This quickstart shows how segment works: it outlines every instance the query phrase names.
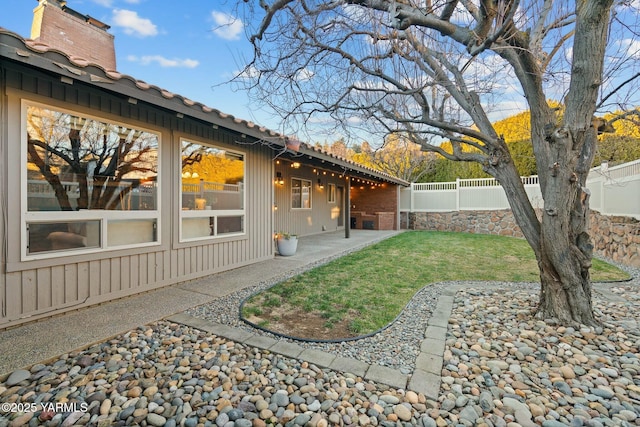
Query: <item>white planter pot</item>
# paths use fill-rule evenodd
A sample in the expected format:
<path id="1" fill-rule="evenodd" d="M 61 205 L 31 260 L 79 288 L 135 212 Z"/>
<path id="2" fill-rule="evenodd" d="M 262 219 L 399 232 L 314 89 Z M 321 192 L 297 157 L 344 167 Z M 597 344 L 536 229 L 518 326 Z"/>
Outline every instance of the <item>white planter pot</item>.
<path id="1" fill-rule="evenodd" d="M 295 255 L 297 248 L 297 244 L 298 242 L 297 237 L 290 237 L 289 239 L 283 238 L 277 238 L 277 245 L 278 253 L 282 256 L 290 256 Z"/>

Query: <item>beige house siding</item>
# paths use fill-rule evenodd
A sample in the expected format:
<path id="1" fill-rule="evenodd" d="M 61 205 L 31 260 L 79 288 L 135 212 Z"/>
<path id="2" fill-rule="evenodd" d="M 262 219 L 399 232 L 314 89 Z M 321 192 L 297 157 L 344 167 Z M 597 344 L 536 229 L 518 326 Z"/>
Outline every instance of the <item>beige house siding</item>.
<path id="1" fill-rule="evenodd" d="M 116 95 L 77 84 L 62 83 L 59 78 L 25 68 L 9 64 L 1 70 L 6 78 L 6 95 L 2 99 L 0 110 L 4 125 L 0 128 L 0 155 L 2 219 L 0 230 L 2 273 L 0 277 L 0 329 L 28 321 L 200 277 L 271 258 L 274 253 L 271 235 L 273 222 L 272 205 L 272 184 L 273 174 L 272 151 L 238 133 L 197 121 L 139 103 L 135 105 Z M 76 253 L 69 256 L 27 261 L 21 261 L 21 192 L 18 178 L 21 174 L 22 124 L 21 108 L 23 99 L 146 128 L 160 134 L 160 244 L 155 246 L 102 251 L 97 253 Z M 245 156 L 245 235 L 212 239 L 206 241 L 179 243 L 179 136 L 243 152 Z"/>
<path id="2" fill-rule="evenodd" d="M 274 165 L 275 173 L 281 172 L 284 184 L 274 184 L 274 199 L 277 210 L 275 216 L 274 230 L 288 232 L 300 235 L 308 235 L 320 233 L 324 231 L 335 231 L 344 227 L 346 220 L 341 221 L 343 225 L 339 225 L 339 217 L 344 209 L 344 199 L 339 200 L 340 191 L 337 190 L 339 186 L 342 190 L 343 197 L 345 197 L 346 178 L 337 173 L 319 169 L 303 165 L 298 169 L 291 167 L 291 161 L 281 160 Z M 292 178 L 307 180 L 311 182 L 311 209 L 299 209 L 291 207 Z M 328 202 L 329 184 L 334 184 L 336 188 L 336 202 Z M 318 179 L 320 179 L 325 188 L 319 188 Z"/>

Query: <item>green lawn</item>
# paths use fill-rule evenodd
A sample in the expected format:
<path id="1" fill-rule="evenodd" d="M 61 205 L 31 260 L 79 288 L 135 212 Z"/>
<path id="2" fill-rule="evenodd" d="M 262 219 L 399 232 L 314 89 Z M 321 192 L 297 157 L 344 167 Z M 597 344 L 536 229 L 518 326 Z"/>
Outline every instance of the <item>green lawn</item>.
<path id="1" fill-rule="evenodd" d="M 348 321 L 348 328 L 355 334 L 363 334 L 377 330 L 389 324 L 401 311 L 415 293 L 427 284 L 443 281 L 490 281 L 537 282 L 539 278 L 537 265 L 532 250 L 524 240 L 509 237 L 462 233 L 417 231 L 403 233 L 309 271 L 277 285 L 249 299 L 243 307 L 243 316 L 263 315 L 262 325 L 267 327 L 278 320 L 277 316 L 268 317 L 270 307 L 293 307 L 307 313 L 316 313 L 326 320 L 326 326 L 341 322 Z M 629 279 L 628 274 L 607 263 L 594 259 L 591 275 L 594 281 L 620 280 Z"/>

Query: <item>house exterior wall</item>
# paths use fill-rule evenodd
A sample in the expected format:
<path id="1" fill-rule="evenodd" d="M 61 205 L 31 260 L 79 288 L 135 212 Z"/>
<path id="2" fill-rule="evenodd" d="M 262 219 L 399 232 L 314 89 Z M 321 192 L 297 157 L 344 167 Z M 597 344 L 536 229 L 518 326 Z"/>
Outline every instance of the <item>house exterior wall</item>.
<path id="1" fill-rule="evenodd" d="M 271 258 L 274 254 L 272 238 L 272 183 L 273 173 L 272 152 L 260 144 L 235 144 L 244 137 L 221 127 L 217 129 L 186 117 L 181 119 L 163 110 L 139 104 L 131 104 L 125 99 L 80 83 L 67 84 L 52 76 L 17 64 L 7 63 L 0 67 L 2 95 L 0 106 L 1 123 L 0 128 L 0 202 L 2 221 L 0 228 L 0 259 L 2 270 L 0 274 L 0 328 L 10 327 L 28 321 L 177 283 Z M 22 199 L 20 180 L 25 166 L 21 162 L 23 130 L 22 105 L 23 99 L 150 130 L 160 135 L 160 212 L 159 243 L 150 246 L 105 250 L 93 253 L 74 252 L 68 256 L 24 261 L 21 257 Z M 180 136 L 187 136 L 193 140 L 243 152 L 245 161 L 245 234 L 187 242 L 179 242 Z"/>
<path id="2" fill-rule="evenodd" d="M 303 165 L 296 169 L 291 166 L 291 162 L 284 160 L 277 160 L 274 166 L 274 175 L 270 178 L 273 183 L 274 204 L 273 208 L 275 212 L 274 228 L 275 232 L 281 231 L 296 234 L 300 236 L 320 233 L 324 231 L 334 231 L 343 228 L 345 224 L 344 213 L 344 206 L 345 188 L 347 184 L 346 178 L 335 172 L 324 171 Z M 308 180 L 311 184 L 311 209 L 292 207 L 292 179 Z M 336 185 L 335 201 L 329 201 L 329 184 Z M 274 183 L 275 176 L 278 172 L 282 175 L 283 184 Z M 325 188 L 320 188 L 318 184 L 319 178 Z M 342 214 L 342 223 L 339 222 Z"/>

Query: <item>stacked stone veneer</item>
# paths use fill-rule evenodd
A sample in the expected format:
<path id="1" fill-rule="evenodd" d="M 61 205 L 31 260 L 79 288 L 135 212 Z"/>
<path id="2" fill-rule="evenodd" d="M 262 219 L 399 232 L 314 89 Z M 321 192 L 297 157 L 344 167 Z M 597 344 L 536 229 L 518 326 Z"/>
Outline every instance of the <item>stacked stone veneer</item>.
<path id="1" fill-rule="evenodd" d="M 608 216 L 592 211 L 590 218 L 590 234 L 592 238 L 596 252 L 601 255 L 618 262 L 635 267 L 640 267 L 640 222 L 630 217 Z"/>
<path id="2" fill-rule="evenodd" d="M 401 226 L 410 229 L 421 230 L 450 231 L 500 235 L 518 237 L 524 237 L 515 221 L 511 210 L 485 211 L 424 212 L 403 213 Z M 623 264 L 635 267 L 640 267 L 640 222 L 632 218 L 626 217 L 615 217 L 603 215 L 593 210 L 590 216 L 590 223 L 589 232 L 592 237 L 595 253 Z"/>

